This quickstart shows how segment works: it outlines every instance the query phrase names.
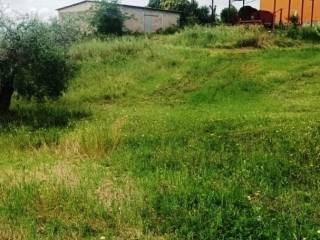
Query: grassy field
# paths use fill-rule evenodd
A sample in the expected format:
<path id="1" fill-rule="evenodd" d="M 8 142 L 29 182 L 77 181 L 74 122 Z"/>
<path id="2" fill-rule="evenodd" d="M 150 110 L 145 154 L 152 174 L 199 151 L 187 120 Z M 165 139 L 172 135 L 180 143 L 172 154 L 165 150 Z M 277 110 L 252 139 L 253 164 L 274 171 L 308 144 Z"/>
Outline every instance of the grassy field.
<path id="1" fill-rule="evenodd" d="M 56 103 L 37 104 L 15 99 L 11 115 L 0 119 L 0 239 L 203 239 L 320 239 L 320 113 L 318 109 L 320 98 L 320 45 L 292 40 L 256 29 L 234 28 L 198 28 L 188 29 L 175 35 L 146 37 L 126 37 L 102 41 L 92 40 L 73 46 L 71 55 L 82 67 L 63 98 Z"/>

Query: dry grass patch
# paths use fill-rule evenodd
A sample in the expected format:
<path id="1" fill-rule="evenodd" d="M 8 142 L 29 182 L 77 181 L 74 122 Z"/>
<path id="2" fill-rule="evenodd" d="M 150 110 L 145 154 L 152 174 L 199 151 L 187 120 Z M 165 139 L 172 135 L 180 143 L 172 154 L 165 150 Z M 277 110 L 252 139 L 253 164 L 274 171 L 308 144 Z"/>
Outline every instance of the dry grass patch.
<path id="1" fill-rule="evenodd" d="M 26 234 L 21 228 L 14 226 L 13 226 L 10 224 L 5 223 L 5 221 L 0 219 L 0 239 L 3 240 L 23 240 L 27 239 Z"/>
<path id="2" fill-rule="evenodd" d="M 127 117 L 121 117 L 115 121 L 110 125 L 103 122 L 98 122 L 95 124 L 90 126 L 86 125 L 80 127 L 75 131 L 64 137 L 61 142 L 58 146 L 50 147 L 43 147 L 40 151 L 46 151 L 53 154 L 58 158 L 67 161 L 76 161 L 80 160 L 89 159 L 97 160 L 102 159 L 114 152 L 121 142 L 123 129 L 127 123 Z"/>
<path id="3" fill-rule="evenodd" d="M 53 165 L 45 164 L 34 169 L 18 170 L 11 167 L 4 168 L 0 170 L 0 184 L 4 184 L 7 186 L 13 186 L 22 183 L 26 183 L 35 181 L 37 182 L 46 183 L 51 184 L 49 183 L 62 184 L 71 187 L 75 187 L 79 185 L 80 181 L 79 176 L 77 175 L 73 165 L 67 162 L 60 161 Z"/>
<path id="4" fill-rule="evenodd" d="M 104 207 L 110 211 L 110 212 L 117 213 L 116 232 L 116 239 L 147 239 L 143 232 L 143 226 L 141 221 L 135 221 L 140 218 L 141 211 L 143 204 L 143 195 L 142 191 L 134 182 L 129 176 L 117 176 L 113 173 L 110 173 L 103 181 L 99 188 L 96 191 L 96 195 L 97 194 Z"/>

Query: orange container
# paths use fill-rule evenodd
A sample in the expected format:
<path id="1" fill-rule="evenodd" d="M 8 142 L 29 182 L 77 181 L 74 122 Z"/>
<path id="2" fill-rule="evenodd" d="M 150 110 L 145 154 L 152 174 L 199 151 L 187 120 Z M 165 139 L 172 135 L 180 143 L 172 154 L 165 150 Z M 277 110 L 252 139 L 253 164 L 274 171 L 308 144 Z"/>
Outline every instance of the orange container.
<path id="1" fill-rule="evenodd" d="M 276 0 L 276 17 L 275 19 L 278 24 L 281 20 L 284 24 L 288 22 L 288 17 L 292 15 L 298 15 L 299 17 L 299 22 L 303 24 L 309 24 L 311 23 L 312 13 L 312 2 L 314 1 L 313 22 L 320 22 L 320 0 L 295 0 L 291 0 L 290 11 L 290 15 L 289 12 L 289 8 L 290 0 Z M 260 0 L 260 9 L 263 10 L 269 11 L 273 13 L 274 11 L 274 0 Z"/>

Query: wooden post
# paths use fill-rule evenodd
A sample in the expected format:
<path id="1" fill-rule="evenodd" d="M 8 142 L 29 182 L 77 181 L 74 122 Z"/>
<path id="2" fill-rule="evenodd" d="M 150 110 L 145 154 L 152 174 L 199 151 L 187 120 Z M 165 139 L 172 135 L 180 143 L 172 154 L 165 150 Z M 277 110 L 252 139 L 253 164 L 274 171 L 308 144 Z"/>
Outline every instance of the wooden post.
<path id="1" fill-rule="evenodd" d="M 281 7 L 280 12 L 280 16 L 279 25 L 282 25 L 282 19 L 283 9 Z"/>
<path id="2" fill-rule="evenodd" d="M 228 13 L 228 18 L 230 22 L 231 20 L 231 11 L 230 13 L 231 9 L 231 0 L 229 0 Z"/>
<path id="3" fill-rule="evenodd" d="M 290 23 L 291 13 L 291 0 L 289 0 L 288 11 L 288 25 Z"/>
<path id="4" fill-rule="evenodd" d="M 301 13 L 301 25 L 303 25 L 304 9 L 304 0 L 302 0 Z"/>
<path id="5" fill-rule="evenodd" d="M 215 13 L 214 0 L 211 1 L 211 7 L 210 5 L 211 11 L 211 25 L 213 25 L 215 20 Z"/>
<path id="6" fill-rule="evenodd" d="M 243 0 L 243 6 L 245 6 L 245 0 Z"/>
<path id="7" fill-rule="evenodd" d="M 314 14 L 314 0 L 310 0 L 312 1 L 312 5 L 311 16 L 311 28 L 313 26 Z"/>
<path id="8" fill-rule="evenodd" d="M 275 26 L 276 16 L 276 0 L 274 0 L 273 9 L 273 21 L 272 26 L 273 32 L 275 30 Z"/>

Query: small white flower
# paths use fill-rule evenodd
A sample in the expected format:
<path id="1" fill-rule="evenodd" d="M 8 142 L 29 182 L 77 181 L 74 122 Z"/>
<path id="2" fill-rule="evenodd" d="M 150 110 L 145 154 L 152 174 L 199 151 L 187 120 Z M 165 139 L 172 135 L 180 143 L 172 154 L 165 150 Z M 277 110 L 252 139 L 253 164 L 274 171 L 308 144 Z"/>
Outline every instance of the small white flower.
<path id="1" fill-rule="evenodd" d="M 105 240 L 107 238 L 105 236 L 101 236 L 100 239 L 101 240 Z"/>
<path id="2" fill-rule="evenodd" d="M 316 233 L 320 234 L 320 229 L 316 231 L 318 232 Z"/>

